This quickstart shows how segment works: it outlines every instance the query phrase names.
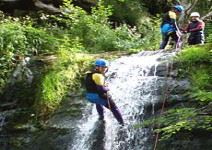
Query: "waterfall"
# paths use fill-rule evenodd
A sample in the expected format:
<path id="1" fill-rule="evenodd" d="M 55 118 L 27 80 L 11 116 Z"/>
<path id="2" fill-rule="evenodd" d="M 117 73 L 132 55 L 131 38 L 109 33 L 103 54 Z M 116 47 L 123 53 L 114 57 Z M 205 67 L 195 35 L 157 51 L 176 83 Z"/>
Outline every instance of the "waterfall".
<path id="1" fill-rule="evenodd" d="M 124 56 L 114 61 L 110 65 L 109 71 L 107 74 L 107 82 L 110 89 L 110 93 L 121 112 L 125 123 L 123 127 L 119 125 L 109 110 L 105 109 L 105 122 L 99 121 L 98 119 L 98 115 L 93 104 L 88 103 L 86 111 L 82 120 L 80 120 L 77 126 L 78 127 L 74 142 L 68 144 L 68 150 L 151 150 L 152 146 L 150 141 L 151 135 L 151 129 L 145 128 L 135 128 L 134 125 L 143 122 L 145 114 L 145 105 L 151 105 L 151 110 L 150 114 L 155 114 L 155 104 L 162 100 L 166 78 L 165 75 L 167 72 L 167 65 L 171 60 L 175 54 L 174 52 L 154 51 L 146 51 L 128 56 Z"/>

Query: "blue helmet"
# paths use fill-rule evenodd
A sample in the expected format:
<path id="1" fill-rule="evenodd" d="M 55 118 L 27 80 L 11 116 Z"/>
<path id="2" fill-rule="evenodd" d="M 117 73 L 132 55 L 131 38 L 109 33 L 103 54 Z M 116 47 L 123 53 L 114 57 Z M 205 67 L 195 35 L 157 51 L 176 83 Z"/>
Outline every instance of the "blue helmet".
<path id="1" fill-rule="evenodd" d="M 107 60 L 103 59 L 98 59 L 95 61 L 95 65 L 101 67 L 108 67 L 109 66 L 109 62 Z"/>
<path id="2" fill-rule="evenodd" d="M 184 7 L 180 5 L 175 5 L 174 7 L 177 11 L 181 13 L 182 12 L 184 11 Z"/>

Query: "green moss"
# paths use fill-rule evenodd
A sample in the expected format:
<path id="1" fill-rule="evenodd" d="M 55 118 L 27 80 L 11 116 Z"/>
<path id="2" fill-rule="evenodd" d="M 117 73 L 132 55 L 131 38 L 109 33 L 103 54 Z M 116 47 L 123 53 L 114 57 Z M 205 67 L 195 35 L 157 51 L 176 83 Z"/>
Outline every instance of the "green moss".
<path id="1" fill-rule="evenodd" d="M 91 56 L 78 53 L 73 54 L 69 51 L 62 50 L 57 53 L 57 59 L 54 63 L 51 69 L 45 74 L 41 80 L 39 85 L 38 86 L 39 91 L 37 95 L 35 107 L 37 111 L 41 116 L 49 114 L 57 108 L 62 100 L 66 95 L 68 91 L 75 92 L 81 87 L 81 80 L 82 76 L 85 71 L 89 67 L 91 60 Z"/>

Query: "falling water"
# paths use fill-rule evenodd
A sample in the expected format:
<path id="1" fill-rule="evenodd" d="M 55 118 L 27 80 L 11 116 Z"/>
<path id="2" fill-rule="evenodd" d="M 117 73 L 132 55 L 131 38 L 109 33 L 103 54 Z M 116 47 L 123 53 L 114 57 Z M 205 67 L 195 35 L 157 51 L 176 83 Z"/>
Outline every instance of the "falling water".
<path id="1" fill-rule="evenodd" d="M 95 106 L 91 104 L 88 104 L 86 111 L 82 120 L 79 121 L 78 127 L 78 131 L 74 142 L 69 144 L 68 149 L 71 150 L 148 150 L 152 149 L 152 144 L 150 139 L 151 135 L 151 129 L 143 128 L 135 128 L 134 125 L 138 123 L 142 123 L 144 119 L 145 113 L 144 115 L 146 105 L 151 105 L 151 114 L 155 113 L 154 105 L 162 100 L 161 99 L 163 92 L 162 90 L 164 86 L 165 76 L 158 76 L 158 68 L 161 68 L 161 64 L 168 64 L 175 54 L 174 52 L 164 52 L 160 51 L 154 52 L 150 51 L 147 51 L 129 56 L 125 56 L 118 59 L 114 61 L 110 64 L 109 72 L 107 74 L 108 77 L 107 82 L 110 89 L 110 93 L 122 113 L 125 124 L 123 127 L 119 125 L 115 119 L 110 111 L 105 109 L 105 122 L 98 121 L 98 115 L 95 109 Z M 161 69 L 166 72 L 166 65 Z"/>

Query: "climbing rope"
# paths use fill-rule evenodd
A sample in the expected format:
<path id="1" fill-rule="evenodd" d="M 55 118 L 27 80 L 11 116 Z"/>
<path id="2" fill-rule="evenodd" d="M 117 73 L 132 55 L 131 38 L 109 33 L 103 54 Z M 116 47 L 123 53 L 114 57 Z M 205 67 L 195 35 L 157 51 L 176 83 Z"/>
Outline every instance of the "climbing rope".
<path id="1" fill-rule="evenodd" d="M 166 78 L 166 82 L 164 83 L 166 83 L 165 88 L 164 97 L 160 113 L 160 115 L 164 112 L 165 104 L 166 100 L 167 100 L 170 93 L 169 92 L 168 82 L 168 78 L 170 74 L 170 71 L 171 73 L 173 68 L 173 64 L 172 62 L 170 66 L 168 62 L 167 64 L 167 72 L 165 78 Z M 157 133 L 155 138 L 154 149 L 155 150 L 156 150 L 159 138 L 159 133 Z"/>
<path id="2" fill-rule="evenodd" d="M 181 42 L 182 35 L 183 35 L 178 26 L 176 22 L 175 21 L 175 25 L 177 30 L 176 32 L 178 39 L 176 43 L 175 49 L 178 50 L 180 49 L 182 45 L 182 40 Z"/>
<path id="3" fill-rule="evenodd" d="M 111 105 L 109 99 L 109 93 L 106 94 L 108 105 L 109 110 L 111 110 Z"/>

